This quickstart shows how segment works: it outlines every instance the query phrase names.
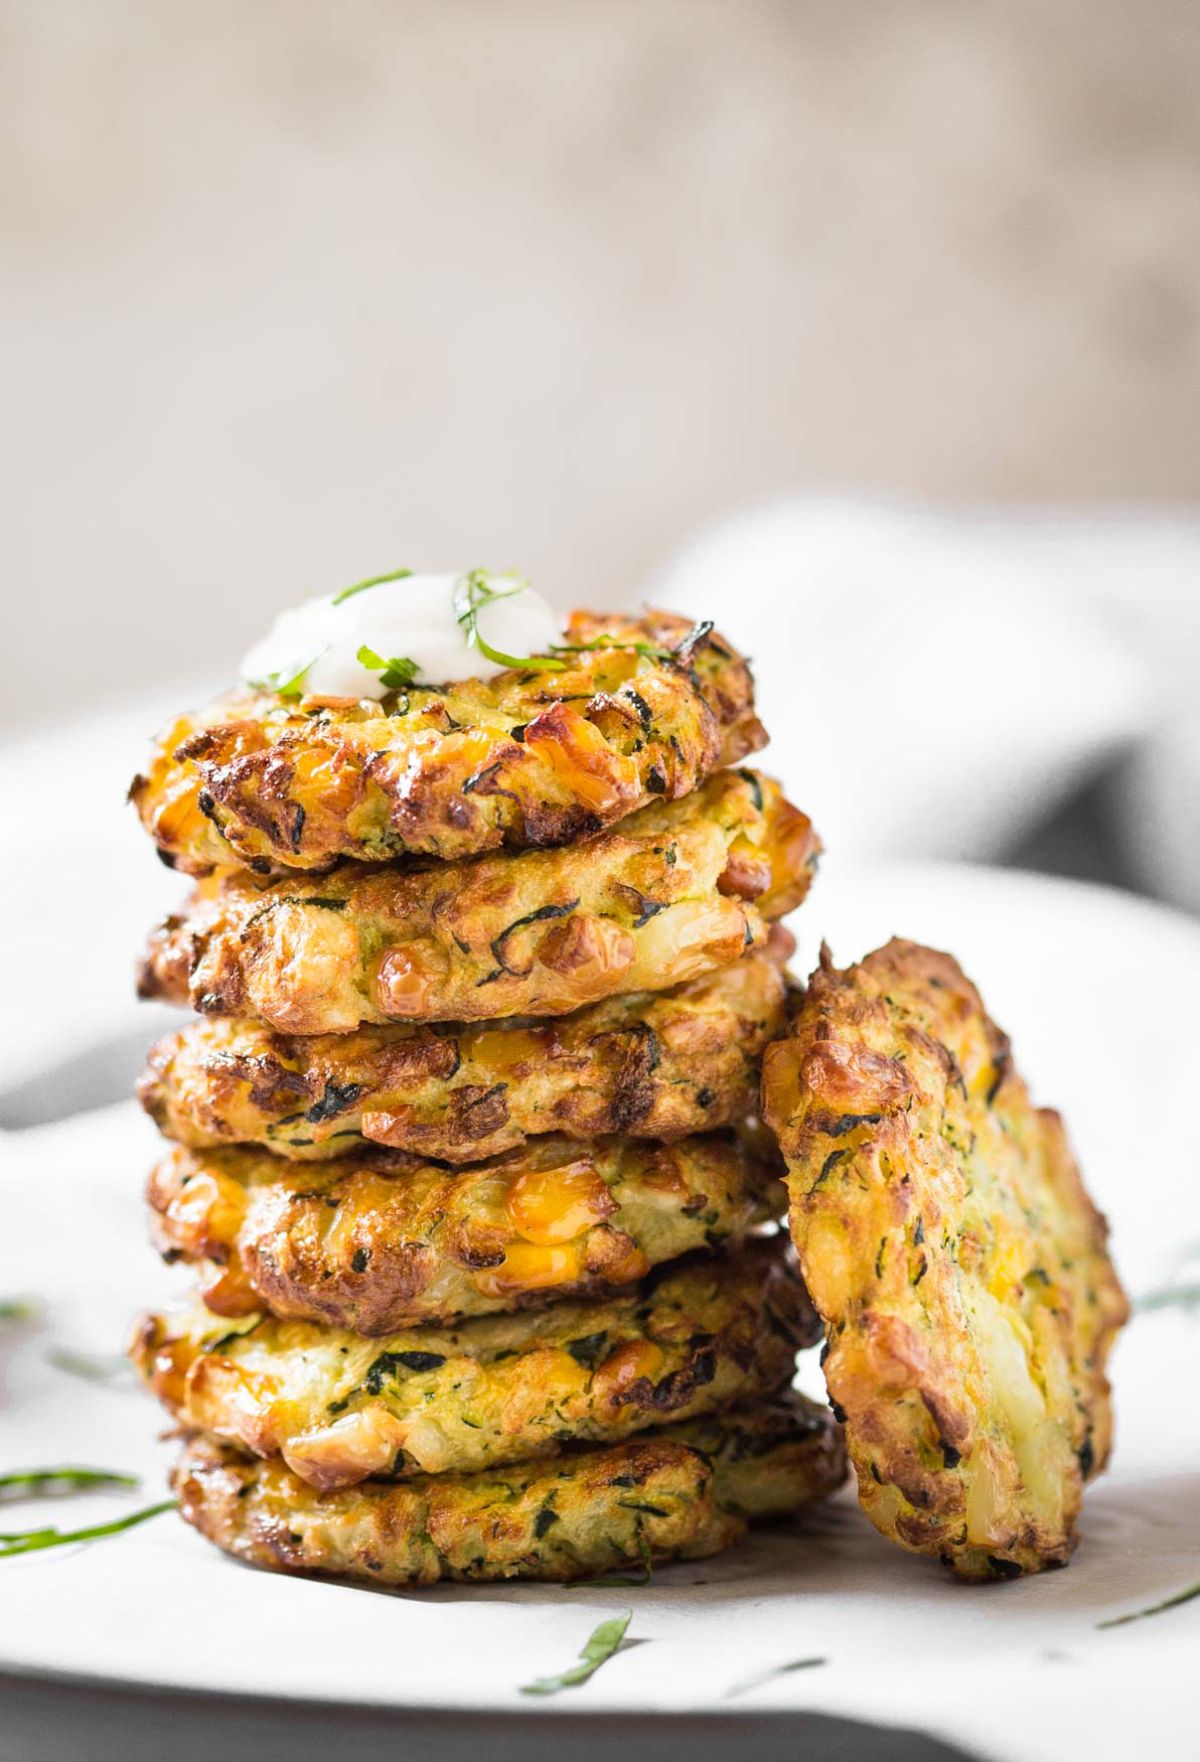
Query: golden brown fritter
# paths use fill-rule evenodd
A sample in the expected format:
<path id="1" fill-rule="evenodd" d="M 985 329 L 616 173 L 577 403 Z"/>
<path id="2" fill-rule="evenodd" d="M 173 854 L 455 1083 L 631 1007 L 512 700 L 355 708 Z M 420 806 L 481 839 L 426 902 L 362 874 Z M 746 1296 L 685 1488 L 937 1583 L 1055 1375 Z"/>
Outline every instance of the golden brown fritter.
<path id="1" fill-rule="evenodd" d="M 205 1430 L 263 1457 L 280 1454 L 300 1477 L 319 1487 L 346 1486 L 378 1473 L 469 1471 L 549 1452 L 568 1439 L 610 1442 L 672 1417 L 684 1419 L 779 1390 L 791 1380 L 795 1352 L 812 1334 L 812 1311 L 780 1237 L 750 1242 L 736 1252 L 672 1263 L 631 1291 L 592 1303 L 558 1303 L 543 1311 L 471 1319 L 449 1328 L 424 1327 L 373 1339 L 335 1328 L 261 1317 L 231 1332 L 229 1322 L 202 1310 L 144 1319 L 131 1351 L 143 1378 L 188 1430 Z"/>
<path id="2" fill-rule="evenodd" d="M 260 1462 L 202 1435 L 189 1440 L 171 1478 L 185 1519 L 216 1545 L 245 1562 L 275 1571 L 341 1578 L 388 1586 L 518 1578 L 570 1581 L 598 1573 L 708 1556 L 734 1544 L 751 1521 L 788 1516 L 835 1492 L 845 1475 L 845 1454 L 838 1427 L 828 1412 L 797 1396 L 649 1432 L 616 1445 L 587 1447 L 505 1469 L 427 1476 L 399 1482 L 368 1480 L 348 1489 L 318 1492 L 276 1459 Z"/>
<path id="3" fill-rule="evenodd" d="M 637 993 L 611 998 L 555 1021 L 506 1021 L 480 1027 L 399 1024 L 327 1036 L 282 1035 L 238 1018 L 200 1019 L 154 1046 L 137 1094 L 164 1134 L 195 1149 L 256 1143 L 283 1157 L 305 1160 L 361 1154 L 370 1143 L 455 1163 L 480 1161 L 545 1133 L 559 1133 L 581 1141 L 612 1133 L 667 1141 L 733 1123 L 758 1108 L 761 1051 L 784 1025 L 785 982 L 781 969 L 793 942 L 782 926 L 772 926 L 770 947 L 664 994 Z"/>
<path id="4" fill-rule="evenodd" d="M 246 871 L 226 871 L 199 883 L 183 912 L 173 916 L 152 936 L 140 983 L 141 994 L 190 1003 L 201 1013 L 248 1016 L 288 1034 L 338 1034 L 368 1023 L 562 1015 L 612 995 L 668 988 L 730 963 L 767 940 L 767 923 L 798 905 L 809 887 L 820 845 L 807 818 L 785 800 L 777 785 L 751 770 L 722 770 L 683 801 L 652 805 L 588 843 L 563 850 L 494 855 L 467 861 L 379 869 L 350 863 L 321 878 L 297 876 L 264 884 Z"/>
<path id="5" fill-rule="evenodd" d="M 147 1187 L 156 1244 L 168 1258 L 204 1263 L 202 1295 L 210 1310 L 237 1317 L 262 1309 L 282 1318 L 326 1322 L 372 1336 L 433 1322 L 513 1310 L 552 1298 L 599 1296 L 643 1278 L 654 1265 L 747 1233 L 782 1214 L 787 1200 L 778 1164 L 756 1157 L 729 1131 L 687 1138 L 673 1145 L 614 1139 L 583 1145 L 549 1136 L 480 1166 L 450 1170 L 387 1151 L 323 1163 L 291 1164 L 255 1150 L 175 1151 L 154 1170 Z"/>
<path id="6" fill-rule="evenodd" d="M 1105 1248 L 1106 1226 L 1087 1196 L 1057 1113 L 1035 1109 L 1011 1063 L 1008 1040 L 986 1015 L 977 992 L 950 956 L 895 940 L 856 966 L 838 972 L 824 953 L 790 1037 L 768 1049 L 764 1071 L 765 1112 L 788 1161 L 791 1226 L 806 1280 L 827 1329 L 825 1372 L 835 1411 L 844 1416 L 863 1507 L 882 1532 L 910 1549 L 937 1554 L 963 1578 L 1005 1577 L 1067 1563 L 1086 1478 L 1106 1464 L 1112 1428 L 1105 1356 L 1127 1308 Z"/>
<path id="7" fill-rule="evenodd" d="M 498 848 L 558 846 L 590 836 L 654 799 L 683 797 L 718 765 L 735 763 L 765 743 L 754 712 L 752 679 L 744 661 L 711 627 L 655 611 L 639 619 L 577 612 L 567 622 L 561 672 L 518 670 L 435 688 L 409 687 L 376 701 L 313 697 L 294 702 L 256 690 L 231 694 L 197 715 L 182 717 L 162 733 L 146 774 L 135 778 L 130 792 L 143 823 L 165 857 L 193 875 L 241 861 L 264 869 L 322 870 L 344 857 L 374 862 L 412 853 L 452 859 Z"/>

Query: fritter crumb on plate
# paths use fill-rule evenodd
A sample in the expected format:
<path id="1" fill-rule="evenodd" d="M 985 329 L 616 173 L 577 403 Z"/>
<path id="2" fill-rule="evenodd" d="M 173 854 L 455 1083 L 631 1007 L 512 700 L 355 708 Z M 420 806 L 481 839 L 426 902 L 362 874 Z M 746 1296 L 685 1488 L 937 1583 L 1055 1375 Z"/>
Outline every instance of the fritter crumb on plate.
<path id="1" fill-rule="evenodd" d="M 669 988 L 731 963 L 767 942 L 769 921 L 788 913 L 808 892 L 820 847 L 808 818 L 786 801 L 776 784 L 750 770 L 723 770 L 684 800 L 650 806 L 587 843 L 562 850 L 493 855 L 462 862 L 379 868 L 348 864 L 322 877 L 294 876 L 264 884 L 246 871 L 223 871 L 198 884 L 186 906 L 155 932 L 141 973 L 141 995 L 191 1003 L 201 1014 L 248 1016 L 287 1034 L 335 1034 L 386 1021 L 463 1021 L 527 1015 L 562 1015 L 612 995 Z"/>
<path id="2" fill-rule="evenodd" d="M 1128 1308 L 1105 1249 L 1106 1225 L 1086 1194 L 1057 1113 L 1033 1108 L 1003 1036 L 953 958 L 907 941 L 895 941 L 841 972 L 825 952 L 788 1037 L 767 1050 L 763 1110 L 787 1160 L 791 1227 L 805 1278 L 826 1329 L 825 1374 L 835 1410 L 844 1420 L 862 1506 L 881 1531 L 909 1549 L 935 1554 L 963 1578 L 1009 1577 L 1068 1562 L 1085 1480 L 1104 1466 L 1110 1448 L 1111 1412 L 1104 1360 Z"/>
<path id="3" fill-rule="evenodd" d="M 311 1160 L 362 1153 L 371 1143 L 454 1163 L 477 1162 L 550 1132 L 585 1141 L 611 1133 L 665 1141 L 732 1124 L 757 1108 L 762 1050 L 784 1025 L 785 981 L 781 968 L 794 944 L 782 926 L 773 926 L 767 948 L 670 991 L 620 995 L 551 1021 L 518 1020 L 480 1026 L 393 1024 L 341 1035 L 287 1036 L 238 1018 L 200 1018 L 154 1046 L 137 1094 L 164 1134 L 195 1149 L 258 1144 L 282 1157 Z"/>
<path id="4" fill-rule="evenodd" d="M 376 862 L 414 853 L 450 860 L 505 846 L 512 849 L 565 845 L 592 835 L 656 798 L 683 797 L 718 766 L 737 762 L 764 744 L 747 663 L 711 627 L 655 611 L 637 619 L 577 612 L 567 622 L 562 671 L 511 670 L 496 677 L 391 691 L 382 701 L 311 697 L 295 702 L 253 689 L 229 695 L 197 715 L 180 717 L 160 735 L 146 774 L 135 778 L 130 793 L 144 825 L 167 861 L 194 875 L 241 862 L 260 868 L 320 871 L 343 857 Z"/>
<path id="5" fill-rule="evenodd" d="M 845 1477 L 845 1454 L 838 1427 L 827 1410 L 793 1395 L 769 1403 L 650 1431 L 622 1443 L 581 1448 L 505 1469 L 427 1476 L 396 1482 L 369 1480 L 347 1489 L 318 1492 L 275 1458 L 262 1463 L 202 1435 L 189 1439 L 171 1478 L 185 1519 L 219 1547 L 247 1563 L 285 1573 L 313 1574 L 389 1586 L 519 1578 L 568 1581 L 608 1572 L 643 1572 L 650 1564 L 709 1556 L 735 1543 L 750 1522 L 789 1516 L 834 1492 Z"/>
<path id="6" fill-rule="evenodd" d="M 375 1475 L 476 1469 L 553 1452 L 568 1440 L 610 1442 L 671 1418 L 685 1419 L 776 1392 L 792 1379 L 795 1352 L 815 1333 L 812 1312 L 783 1236 L 751 1241 L 735 1252 L 670 1263 L 631 1291 L 594 1302 L 562 1302 L 543 1311 L 475 1318 L 451 1327 L 426 1327 L 374 1338 L 315 1324 L 253 1317 L 234 1325 L 203 1310 L 144 1319 L 130 1351 L 143 1378 L 187 1429 L 207 1431 L 263 1457 L 279 1454 L 304 1479 L 320 1487 L 347 1486 Z"/>
<path id="7" fill-rule="evenodd" d="M 613 1139 L 581 1144 L 549 1136 L 481 1165 L 448 1169 L 390 1152 L 298 1165 L 255 1150 L 174 1151 L 153 1171 L 148 1185 L 154 1240 L 166 1257 L 202 1264 L 202 1297 L 213 1312 L 238 1317 L 262 1309 L 284 1319 L 318 1320 L 374 1337 L 408 1327 L 537 1305 L 551 1299 L 599 1296 L 634 1283 L 663 1261 L 734 1239 L 782 1215 L 787 1202 L 777 1159 L 764 1160 L 730 1131 L 686 1138 L 671 1145 Z"/>

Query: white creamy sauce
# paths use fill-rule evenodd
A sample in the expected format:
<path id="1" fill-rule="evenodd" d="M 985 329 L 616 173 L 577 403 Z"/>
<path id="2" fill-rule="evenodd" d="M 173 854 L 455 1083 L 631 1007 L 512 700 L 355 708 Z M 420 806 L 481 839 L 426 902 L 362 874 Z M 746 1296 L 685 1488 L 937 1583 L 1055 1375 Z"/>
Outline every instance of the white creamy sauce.
<path id="1" fill-rule="evenodd" d="M 439 684 L 470 678 L 489 678 L 504 670 L 504 664 L 480 650 L 474 632 L 497 654 L 517 659 L 546 654 L 561 638 L 561 620 L 551 606 L 520 576 L 474 572 L 470 574 L 413 574 L 302 603 L 281 613 L 267 636 L 246 653 L 239 670 L 244 681 L 291 693 L 381 699 L 394 685 L 405 683 Z M 394 667 L 381 669 L 358 656 L 363 650 Z"/>

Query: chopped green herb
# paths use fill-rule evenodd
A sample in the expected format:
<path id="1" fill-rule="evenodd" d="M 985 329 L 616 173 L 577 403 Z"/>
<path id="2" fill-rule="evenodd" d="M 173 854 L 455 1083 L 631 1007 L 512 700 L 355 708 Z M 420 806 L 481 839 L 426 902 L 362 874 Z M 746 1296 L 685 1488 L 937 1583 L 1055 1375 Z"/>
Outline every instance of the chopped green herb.
<path id="1" fill-rule="evenodd" d="M 553 653 L 558 654 L 588 653 L 603 650 L 634 650 L 640 657 L 660 662 L 672 661 L 677 658 L 674 651 L 652 644 L 640 641 L 627 642 L 613 636 L 603 635 L 583 644 L 567 645 L 553 645 Z"/>
<path id="2" fill-rule="evenodd" d="M 63 1532 L 50 1527 L 0 1536 L 0 1559 L 57 1546 L 97 1539 L 122 1532 L 164 1512 L 176 1508 L 176 1500 L 166 1500 L 113 1521 L 76 1530 Z"/>
<path id="3" fill-rule="evenodd" d="M 785 1663 L 740 1681 L 726 1691 L 726 1698 L 736 1696 L 750 1691 L 780 1676 L 812 1668 L 824 1666 L 827 1662 L 826 1657 L 814 1656 Z"/>
<path id="4" fill-rule="evenodd" d="M 395 1376 L 400 1369 L 420 1374 L 438 1370 L 446 1361 L 445 1355 L 430 1351 L 410 1350 L 406 1351 L 386 1351 L 378 1355 L 367 1369 L 364 1385 L 369 1395 L 376 1396 L 381 1394 L 386 1380 Z"/>
<path id="5" fill-rule="evenodd" d="M 384 687 L 388 690 L 404 689 L 412 685 L 420 670 L 418 664 L 406 657 L 393 657 L 385 659 L 364 644 L 358 649 L 356 659 L 369 671 L 377 672 Z"/>
<path id="6" fill-rule="evenodd" d="M 608 1331 L 603 1330 L 566 1342 L 566 1348 L 574 1360 L 584 1368 L 594 1371 L 604 1352 Z"/>
<path id="7" fill-rule="evenodd" d="M 613 1574 L 594 1577 L 589 1579 L 568 1581 L 565 1588 L 605 1588 L 625 1587 L 641 1588 L 651 1582 L 653 1571 L 653 1559 L 651 1547 L 639 1530 L 637 1541 L 643 1570 L 641 1576 Z"/>
<path id="8" fill-rule="evenodd" d="M 315 664 L 327 651 L 330 645 L 326 644 L 298 667 L 282 669 L 268 674 L 261 678 L 246 681 L 255 689 L 272 692 L 286 700 L 299 699 L 303 694 L 303 681 Z"/>
<path id="9" fill-rule="evenodd" d="M 411 577 L 412 571 L 406 568 L 361 581 L 343 590 L 333 597 L 332 604 L 338 606 L 358 594 L 379 585 Z"/>
<path id="10" fill-rule="evenodd" d="M 325 1123 L 353 1105 L 363 1092 L 363 1085 L 353 1082 L 340 1085 L 327 1077 L 321 1097 L 305 1112 L 304 1117 L 309 1124 Z"/>
<path id="11" fill-rule="evenodd" d="M 35 1319 L 39 1313 L 39 1306 L 33 1299 L 19 1298 L 0 1299 L 0 1321 L 25 1322 Z"/>
<path id="12" fill-rule="evenodd" d="M 515 575 L 493 577 L 486 570 L 474 569 L 463 576 L 456 586 L 454 597 L 454 617 L 463 631 L 467 647 L 473 647 L 493 664 L 501 667 L 537 671 L 563 671 L 566 663 L 552 656 L 514 657 L 495 648 L 486 641 L 479 628 L 479 614 L 482 609 L 496 600 L 509 598 L 528 589 L 529 584 L 526 578 Z M 493 585 L 497 581 L 508 584 L 504 586 Z"/>
<path id="13" fill-rule="evenodd" d="M 1200 1283 L 1169 1285 L 1147 1293 L 1135 1301 L 1134 1308 L 1139 1314 L 1169 1308 L 1179 1308 L 1190 1311 L 1200 1307 Z"/>
<path id="14" fill-rule="evenodd" d="M 0 1473 L 0 1489 L 14 1489 L 19 1497 L 33 1497 L 68 1489 L 87 1489 L 103 1486 L 138 1487 L 138 1477 L 114 1471 L 63 1466 Z"/>
<path id="15" fill-rule="evenodd" d="M 581 899 L 577 896 L 571 900 L 557 904 L 546 904 L 512 922 L 491 942 L 491 950 L 500 970 L 518 976 L 525 976 L 529 969 L 512 968 L 507 959 L 507 941 L 520 930 L 536 922 L 559 918 L 568 917 L 578 908 Z"/>
<path id="16" fill-rule="evenodd" d="M 230 1328 L 202 1344 L 201 1350 L 204 1355 L 214 1355 L 241 1338 L 247 1337 L 260 1326 L 263 1318 L 260 1314 L 254 1314 L 245 1318 L 242 1324 Z"/>
<path id="17" fill-rule="evenodd" d="M 79 1352 L 69 1348 L 51 1348 L 46 1354 L 47 1361 L 58 1369 L 82 1379 L 95 1382 L 107 1382 L 132 1376 L 132 1367 L 128 1358 L 121 1354 L 103 1355 L 93 1355 Z"/>
<path id="18" fill-rule="evenodd" d="M 1200 1597 L 1200 1583 L 1197 1583 L 1153 1605 L 1112 1618 L 1108 1619 L 1097 1624 L 1099 1629 L 1109 1629 L 1125 1625 L 1131 1622 L 1159 1614 L 1183 1605 Z"/>
<path id="19" fill-rule="evenodd" d="M 596 1670 L 617 1652 L 624 1638 L 632 1616 L 632 1611 L 600 1623 L 589 1637 L 580 1653 L 580 1663 L 557 1676 L 542 1678 L 519 1688 L 522 1694 L 545 1695 L 586 1682 Z"/>

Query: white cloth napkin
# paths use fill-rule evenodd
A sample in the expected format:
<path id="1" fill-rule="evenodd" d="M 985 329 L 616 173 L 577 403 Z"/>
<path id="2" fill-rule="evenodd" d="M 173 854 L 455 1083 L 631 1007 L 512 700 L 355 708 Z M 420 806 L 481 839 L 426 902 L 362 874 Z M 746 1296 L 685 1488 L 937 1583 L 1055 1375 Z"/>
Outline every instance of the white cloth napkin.
<path id="1" fill-rule="evenodd" d="M 655 577 L 649 598 L 715 620 L 754 658 L 764 719 L 773 737 L 767 762 L 814 818 L 830 849 L 845 854 L 988 858 L 1012 843 L 1117 751 L 1138 746 L 1146 755 L 1127 800 L 1146 883 L 1200 909 L 1200 813 L 1179 815 L 1179 801 L 1200 799 L 1200 744 L 1194 709 L 1200 678 L 1200 520 L 1193 516 L 993 517 L 946 514 L 899 503 L 798 497 L 746 511 L 699 534 Z"/>

